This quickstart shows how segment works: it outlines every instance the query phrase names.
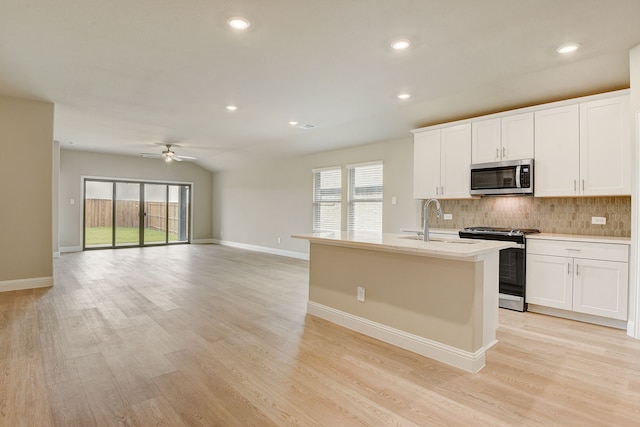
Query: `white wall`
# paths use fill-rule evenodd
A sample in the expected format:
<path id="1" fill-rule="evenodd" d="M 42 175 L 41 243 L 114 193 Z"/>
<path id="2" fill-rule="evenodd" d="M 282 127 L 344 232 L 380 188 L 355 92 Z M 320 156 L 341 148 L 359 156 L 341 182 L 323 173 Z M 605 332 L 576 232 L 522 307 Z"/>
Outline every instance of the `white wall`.
<path id="1" fill-rule="evenodd" d="M 640 167 L 640 151 L 637 146 L 640 141 L 640 123 L 638 123 L 638 118 L 640 114 L 640 45 L 639 45 L 630 50 L 630 109 L 632 116 L 630 122 L 632 125 L 632 139 L 635 143 L 633 144 L 634 172 L 632 192 L 631 236 L 632 242 L 631 250 L 630 271 L 631 275 L 630 280 L 629 294 L 630 298 L 629 309 L 629 321 L 628 334 L 636 338 L 640 339 L 640 322 L 637 315 L 640 311 L 640 295 L 639 291 L 640 271 L 640 263 L 639 238 L 638 227 L 640 223 L 640 204 L 638 198 L 640 191 L 640 175 L 638 171 Z"/>
<path id="2" fill-rule="evenodd" d="M 167 163 L 159 159 L 146 159 L 132 156 L 115 155 L 62 149 L 60 155 L 60 196 L 59 213 L 60 223 L 59 230 L 61 251 L 78 250 L 82 245 L 81 223 L 82 215 L 81 176 L 174 182 L 193 182 L 193 219 L 192 240 L 204 240 L 212 238 L 212 173 L 190 162 L 175 162 Z M 74 198 L 75 204 L 69 202 Z"/>
<path id="3" fill-rule="evenodd" d="M 413 199 L 413 139 L 409 136 L 404 139 L 373 144 L 293 158 L 243 169 L 214 173 L 213 180 L 213 237 L 223 241 L 274 249 L 276 251 L 289 251 L 308 254 L 308 242 L 290 238 L 291 234 L 312 232 L 312 168 L 343 165 L 343 201 L 346 201 L 346 164 L 382 160 L 384 165 L 383 232 L 399 232 L 401 227 L 414 227 L 419 221 L 419 203 Z M 397 205 L 391 205 L 391 196 L 397 196 Z M 343 220 L 343 230 L 347 226 Z"/>
<path id="4" fill-rule="evenodd" d="M 0 149 L 4 158 L 0 170 L 0 290 L 24 289 L 51 285 L 53 272 L 52 253 L 52 154 L 54 105 L 49 103 L 0 96 Z"/>

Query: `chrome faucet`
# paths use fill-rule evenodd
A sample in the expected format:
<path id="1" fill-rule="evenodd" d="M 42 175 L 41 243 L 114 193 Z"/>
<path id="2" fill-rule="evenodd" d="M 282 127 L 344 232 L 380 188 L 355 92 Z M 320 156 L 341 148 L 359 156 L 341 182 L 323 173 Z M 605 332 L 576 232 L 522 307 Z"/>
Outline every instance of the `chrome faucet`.
<path id="1" fill-rule="evenodd" d="M 438 200 L 433 198 L 426 201 L 424 205 L 423 215 L 424 219 L 423 232 L 423 241 L 429 241 L 429 236 L 428 213 L 428 208 L 431 202 L 436 202 L 436 214 L 439 219 L 442 215 L 441 205 Z"/>

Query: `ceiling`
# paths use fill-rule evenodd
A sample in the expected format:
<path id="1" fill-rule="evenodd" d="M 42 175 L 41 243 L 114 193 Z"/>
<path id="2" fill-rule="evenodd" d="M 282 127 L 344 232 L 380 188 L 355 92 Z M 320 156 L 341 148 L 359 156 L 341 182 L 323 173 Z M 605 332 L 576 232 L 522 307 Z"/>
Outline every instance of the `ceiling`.
<path id="1" fill-rule="evenodd" d="M 136 155 L 142 152 L 161 152 L 164 143 L 178 143 L 177 154 L 197 157 L 196 163 L 210 170 L 222 170 L 261 161 L 410 136 L 410 129 L 457 119 L 576 96 L 629 87 L 628 49 L 640 43 L 639 0 L 379 0 L 55 0 L 0 0 L 0 94 L 55 102 L 54 137 L 63 148 Z M 226 24 L 229 16 L 247 17 L 252 25 L 246 33 L 230 30 Z M 554 49 L 573 40 L 582 46 L 573 54 L 562 56 Z M 411 48 L 394 52 L 389 45 L 397 38 L 411 39 Z M 288 124 L 293 120 L 316 127 L 307 130 Z M 412 94 L 406 101 L 396 98 L 401 91 Z M 229 103 L 239 106 L 233 113 L 224 109 Z"/>

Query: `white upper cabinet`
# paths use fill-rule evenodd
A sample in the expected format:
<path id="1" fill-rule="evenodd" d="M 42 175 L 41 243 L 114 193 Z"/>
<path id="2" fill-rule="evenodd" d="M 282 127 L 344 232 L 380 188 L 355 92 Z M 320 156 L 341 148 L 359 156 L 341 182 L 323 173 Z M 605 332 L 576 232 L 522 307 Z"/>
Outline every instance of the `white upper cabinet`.
<path id="1" fill-rule="evenodd" d="M 583 103 L 580 108 L 580 194 L 593 196 L 608 195 L 631 195 L 631 168 L 632 164 L 629 120 L 628 116 L 629 108 L 629 96 L 618 97 Z"/>
<path id="2" fill-rule="evenodd" d="M 441 187 L 440 197 L 453 199 L 470 198 L 469 190 L 470 182 L 471 146 L 471 124 L 464 124 L 442 129 L 441 140 Z"/>
<path id="3" fill-rule="evenodd" d="M 534 190 L 536 196 L 568 196 L 577 195 L 579 175 L 579 105 L 571 105 L 539 111 L 535 113 L 535 166 L 534 173 L 535 179 Z"/>
<path id="4" fill-rule="evenodd" d="M 518 114 L 501 118 L 502 138 L 502 160 L 514 160 L 534 158 L 534 116 L 533 112 Z"/>
<path id="5" fill-rule="evenodd" d="M 535 112 L 535 196 L 570 196 L 631 195 L 631 155 L 630 128 L 628 123 L 629 101 L 628 95 L 619 96 Z"/>
<path id="6" fill-rule="evenodd" d="M 420 200 L 433 197 L 448 198 L 469 198 L 469 165 L 476 164 L 527 159 L 534 158 L 534 195 L 540 197 L 600 196 L 631 195 L 632 149 L 631 126 L 629 122 L 629 94 L 627 90 L 608 93 L 536 106 L 414 130 L 414 197 Z"/>
<path id="7" fill-rule="evenodd" d="M 534 121 L 532 112 L 498 118 L 476 121 L 472 123 L 472 163 L 474 164 L 500 161 L 525 159 L 534 157 Z"/>
<path id="8" fill-rule="evenodd" d="M 495 162 L 501 160 L 502 153 L 501 138 L 501 118 L 495 119 L 483 120 L 472 122 L 472 164 Z"/>
<path id="9" fill-rule="evenodd" d="M 433 130 L 425 132 L 415 133 L 414 138 L 414 199 L 426 199 L 436 197 L 440 189 L 440 142 L 441 130 Z"/>
<path id="10" fill-rule="evenodd" d="M 419 199 L 437 198 L 450 199 L 470 198 L 469 191 L 469 168 L 471 161 L 471 124 L 465 124 L 439 129 L 415 133 L 414 138 L 414 198 Z"/>

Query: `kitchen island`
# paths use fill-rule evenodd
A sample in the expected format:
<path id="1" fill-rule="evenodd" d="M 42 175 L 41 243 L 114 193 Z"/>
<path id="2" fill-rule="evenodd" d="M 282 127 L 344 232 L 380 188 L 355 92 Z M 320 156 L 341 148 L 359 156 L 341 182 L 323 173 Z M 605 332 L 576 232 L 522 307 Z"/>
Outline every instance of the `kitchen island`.
<path id="1" fill-rule="evenodd" d="M 498 323 L 498 276 L 499 250 L 512 246 L 511 243 L 485 240 L 441 239 L 426 242 L 414 235 L 389 234 L 354 232 L 327 232 L 295 235 L 291 237 L 309 240 L 310 247 L 308 314 L 314 315 L 367 335 L 471 372 L 478 372 L 485 364 L 485 352 L 496 343 L 496 331 Z"/>

